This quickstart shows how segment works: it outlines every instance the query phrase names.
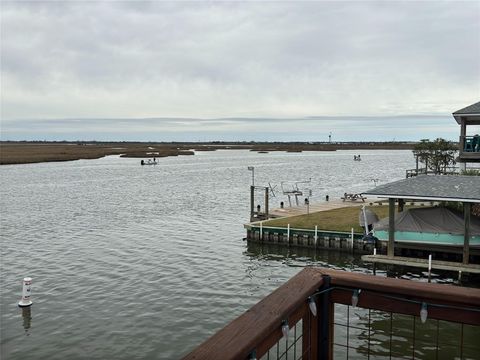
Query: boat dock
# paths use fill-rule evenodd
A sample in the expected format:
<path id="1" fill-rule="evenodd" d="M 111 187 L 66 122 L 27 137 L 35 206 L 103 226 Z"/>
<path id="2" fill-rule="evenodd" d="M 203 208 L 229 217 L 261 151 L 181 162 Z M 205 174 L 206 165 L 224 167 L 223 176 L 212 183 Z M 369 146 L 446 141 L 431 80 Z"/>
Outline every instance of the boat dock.
<path id="1" fill-rule="evenodd" d="M 392 257 L 384 255 L 362 255 L 361 260 L 367 262 L 393 265 L 397 265 L 411 267 L 424 268 L 428 269 L 429 265 L 428 259 L 396 256 Z M 457 272 L 460 271 L 466 273 L 471 273 L 480 274 L 480 264 L 464 264 L 456 262 L 433 260 L 431 262 L 431 269 L 453 271 Z"/>
<path id="2" fill-rule="evenodd" d="M 367 242 L 363 240 L 364 233 L 355 233 L 352 227 L 351 231 L 346 231 L 324 230 L 315 228 L 307 229 L 290 227 L 290 225 L 282 226 L 273 226 L 263 223 L 267 220 L 265 214 L 261 214 L 260 218 L 256 217 L 258 213 L 254 213 L 253 221 L 244 225 L 247 232 L 247 240 L 255 242 L 269 244 L 276 244 L 288 246 L 294 246 L 324 249 L 334 249 L 338 251 L 353 252 L 364 254 L 371 254 L 375 245 L 371 242 Z M 268 219 L 281 218 L 286 218 L 316 213 L 329 210 L 355 207 L 360 208 L 361 205 L 366 204 L 362 201 L 349 200 L 343 201 L 340 199 L 336 200 L 320 202 L 313 205 L 307 203 L 299 206 L 292 206 L 274 209 L 268 213 Z"/>
<path id="3" fill-rule="evenodd" d="M 287 207 L 282 208 L 278 208 L 270 210 L 269 215 L 271 218 L 286 217 L 296 216 L 311 213 L 330 210 L 345 207 L 357 207 L 363 205 L 376 204 L 377 199 L 375 198 L 368 202 L 356 201 L 344 201 L 340 199 L 336 199 L 329 201 L 325 201 L 313 204 L 304 205 Z"/>

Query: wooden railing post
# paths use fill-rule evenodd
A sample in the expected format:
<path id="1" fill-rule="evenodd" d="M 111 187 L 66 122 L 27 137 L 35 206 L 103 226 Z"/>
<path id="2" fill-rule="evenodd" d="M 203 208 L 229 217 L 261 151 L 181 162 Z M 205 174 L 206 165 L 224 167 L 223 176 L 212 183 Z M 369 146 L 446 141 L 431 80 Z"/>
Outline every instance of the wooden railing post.
<path id="1" fill-rule="evenodd" d="M 471 214 L 470 216 L 471 210 L 471 204 L 469 203 L 463 203 L 464 219 L 464 236 L 463 257 L 463 263 L 468 265 L 469 261 L 470 249 L 469 250 L 470 244 L 470 231 Z"/>
<path id="2" fill-rule="evenodd" d="M 309 308 L 302 319 L 303 334 L 302 341 L 302 360 L 313 360 L 317 359 L 317 353 L 318 345 L 317 347 L 318 331 L 318 322 L 316 317 L 311 313 Z"/>
<path id="3" fill-rule="evenodd" d="M 330 292 L 328 291 L 320 295 L 320 310 L 317 317 L 318 325 L 318 339 L 317 360 L 328 360 L 332 359 L 333 339 L 333 316 L 332 305 L 330 299 Z M 323 285 L 320 290 L 325 290 L 330 288 L 331 279 L 329 275 L 323 275 Z"/>
<path id="4" fill-rule="evenodd" d="M 395 236 L 395 199 L 393 198 L 389 198 L 389 226 L 388 239 L 387 256 L 392 257 L 394 256 Z"/>

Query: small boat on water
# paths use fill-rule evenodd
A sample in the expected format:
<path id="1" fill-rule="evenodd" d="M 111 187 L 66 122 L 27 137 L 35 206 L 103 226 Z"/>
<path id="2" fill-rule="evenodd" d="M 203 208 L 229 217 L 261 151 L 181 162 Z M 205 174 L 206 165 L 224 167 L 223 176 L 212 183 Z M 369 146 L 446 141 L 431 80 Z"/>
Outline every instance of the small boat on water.
<path id="1" fill-rule="evenodd" d="M 158 162 L 155 157 L 152 161 L 152 159 L 148 159 L 147 161 L 143 160 L 141 160 L 141 164 L 142 166 L 145 165 L 157 165 L 158 163 Z"/>
<path id="2" fill-rule="evenodd" d="M 353 160 L 356 161 L 361 161 L 362 160 L 360 155 L 354 155 L 354 156 Z"/>

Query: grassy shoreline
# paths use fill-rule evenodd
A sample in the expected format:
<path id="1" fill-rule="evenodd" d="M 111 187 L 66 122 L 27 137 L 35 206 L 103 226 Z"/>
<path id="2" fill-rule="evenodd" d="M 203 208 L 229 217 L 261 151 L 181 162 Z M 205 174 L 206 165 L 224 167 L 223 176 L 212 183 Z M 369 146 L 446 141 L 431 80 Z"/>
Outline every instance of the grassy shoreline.
<path id="1" fill-rule="evenodd" d="M 262 226 L 285 227 L 285 229 L 289 223 L 291 228 L 302 229 L 307 229 L 314 230 L 317 225 L 319 230 L 332 231 L 350 232 L 353 227 L 354 232 L 362 232 L 363 230 L 359 225 L 358 217 L 361 209 L 360 205 L 357 207 L 346 207 L 307 214 L 295 216 L 264 221 Z M 388 206 L 367 206 L 366 208 L 375 212 L 380 218 L 388 216 Z"/>
<path id="2" fill-rule="evenodd" d="M 414 143 L 406 142 L 356 142 L 334 143 L 288 143 L 274 142 L 268 143 L 242 142 L 176 143 L 130 142 L 15 142 L 5 141 L 0 143 L 0 165 L 66 161 L 85 159 L 95 159 L 110 155 L 119 155 L 123 157 L 138 158 L 147 158 L 186 155 L 193 155 L 195 151 L 214 151 L 220 149 L 236 150 L 241 149 L 265 153 L 266 152 L 282 151 L 291 152 L 314 151 L 359 150 L 376 149 L 405 150 L 413 149 Z"/>
<path id="3" fill-rule="evenodd" d="M 353 228 L 354 232 L 361 233 L 363 232 L 363 228 L 359 224 L 359 216 L 362 206 L 345 207 L 308 214 L 306 214 L 269 220 L 262 222 L 263 226 L 282 227 L 286 228 L 289 223 L 291 228 L 313 230 L 318 226 L 318 230 L 348 232 Z M 380 219 L 388 217 L 389 207 L 388 205 L 375 205 L 373 206 L 366 206 L 366 208 L 376 213 L 379 218 Z M 412 208 L 416 206 L 407 205 L 404 209 Z"/>

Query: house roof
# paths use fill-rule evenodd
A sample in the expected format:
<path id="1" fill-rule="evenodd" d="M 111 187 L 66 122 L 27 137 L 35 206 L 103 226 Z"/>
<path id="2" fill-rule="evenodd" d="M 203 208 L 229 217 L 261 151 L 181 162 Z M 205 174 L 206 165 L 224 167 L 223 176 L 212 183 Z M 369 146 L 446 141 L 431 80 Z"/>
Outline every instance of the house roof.
<path id="1" fill-rule="evenodd" d="M 466 120 L 480 120 L 480 102 L 478 102 L 471 105 L 456 111 L 452 114 L 456 120 L 459 125 L 461 122 L 461 117 L 464 117 L 468 119 Z"/>
<path id="2" fill-rule="evenodd" d="M 383 198 L 412 199 L 435 201 L 452 201 L 461 202 L 480 203 L 480 176 L 452 175 L 422 175 L 401 180 L 379 186 L 373 189 L 363 192 L 363 194 L 374 195 Z"/>

